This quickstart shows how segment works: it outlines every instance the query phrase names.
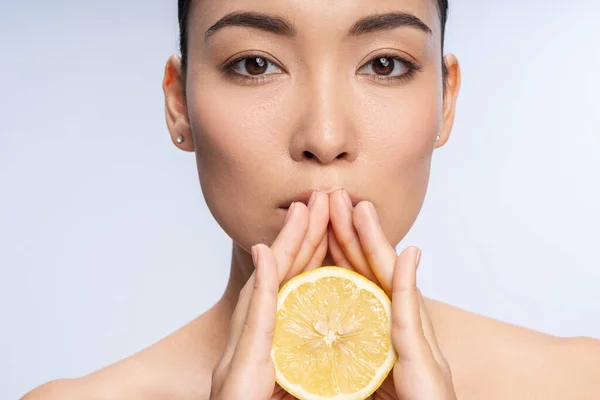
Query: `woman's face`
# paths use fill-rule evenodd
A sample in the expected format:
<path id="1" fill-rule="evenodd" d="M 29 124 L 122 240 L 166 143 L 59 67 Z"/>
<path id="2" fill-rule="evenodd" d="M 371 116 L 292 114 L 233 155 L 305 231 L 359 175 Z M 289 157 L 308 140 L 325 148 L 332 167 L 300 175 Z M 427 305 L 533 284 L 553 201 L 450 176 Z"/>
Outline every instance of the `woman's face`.
<path id="1" fill-rule="evenodd" d="M 450 84 L 444 104 L 442 76 L 440 20 L 434 0 L 364 0 L 342 1 L 311 0 L 194 0 L 188 22 L 188 63 L 185 84 L 187 105 L 182 100 L 182 86 L 178 58 L 172 57 L 168 62 L 164 85 L 167 98 L 167 119 L 173 138 L 183 134 L 186 141 L 178 147 L 195 151 L 200 182 L 208 207 L 220 225 L 239 246 L 247 250 L 257 242 L 271 244 L 283 225 L 286 207 L 295 197 L 307 201 L 312 188 L 328 192 L 345 187 L 355 202 L 366 199 L 373 202 L 390 243 L 396 245 L 410 229 L 420 210 L 426 193 L 432 153 L 436 145 L 436 135 L 441 135 L 438 145 L 445 141 L 451 128 L 459 79 L 457 61 L 449 55 Z"/>

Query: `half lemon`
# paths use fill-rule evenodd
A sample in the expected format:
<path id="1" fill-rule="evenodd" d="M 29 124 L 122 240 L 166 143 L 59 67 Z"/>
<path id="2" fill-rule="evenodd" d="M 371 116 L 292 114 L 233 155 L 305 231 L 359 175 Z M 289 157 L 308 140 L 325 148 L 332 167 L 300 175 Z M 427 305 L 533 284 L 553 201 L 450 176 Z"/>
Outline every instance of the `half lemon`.
<path id="1" fill-rule="evenodd" d="M 381 288 L 360 274 L 341 267 L 322 267 L 297 275 L 284 285 L 278 293 L 277 317 L 271 356 L 275 367 L 277 383 L 289 393 L 302 400 L 344 400 L 365 399 L 380 387 L 392 368 L 397 358 L 391 342 L 391 301 Z"/>

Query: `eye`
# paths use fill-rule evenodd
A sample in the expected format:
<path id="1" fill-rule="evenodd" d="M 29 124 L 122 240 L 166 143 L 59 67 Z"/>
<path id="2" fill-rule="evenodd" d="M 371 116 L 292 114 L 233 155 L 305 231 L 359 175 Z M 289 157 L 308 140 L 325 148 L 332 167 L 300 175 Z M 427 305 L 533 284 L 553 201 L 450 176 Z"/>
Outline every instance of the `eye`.
<path id="1" fill-rule="evenodd" d="M 359 71 L 360 74 L 369 75 L 375 75 L 382 78 L 398 78 L 411 73 L 415 68 L 408 62 L 399 58 L 390 56 L 383 55 L 375 58 L 363 66 Z"/>
<path id="2" fill-rule="evenodd" d="M 247 56 L 236 60 L 229 64 L 227 68 L 232 70 L 239 75 L 250 76 L 250 77 L 255 76 L 276 74 L 282 72 L 280 68 L 272 62 L 263 57 L 255 56 Z"/>

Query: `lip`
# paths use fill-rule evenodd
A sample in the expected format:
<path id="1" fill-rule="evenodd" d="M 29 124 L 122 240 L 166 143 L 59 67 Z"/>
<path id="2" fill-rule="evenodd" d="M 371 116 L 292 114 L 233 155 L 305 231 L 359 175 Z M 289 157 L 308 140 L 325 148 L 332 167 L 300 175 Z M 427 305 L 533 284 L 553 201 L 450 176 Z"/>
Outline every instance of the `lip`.
<path id="1" fill-rule="evenodd" d="M 297 202 L 303 203 L 307 205 L 314 190 L 309 190 L 300 193 L 282 202 L 277 208 L 284 209 L 288 210 L 292 203 Z M 351 201 L 353 207 L 354 207 L 363 200 L 356 197 L 350 191 L 346 190 Z M 326 191 L 320 190 L 323 192 L 329 194 L 338 189 Z"/>

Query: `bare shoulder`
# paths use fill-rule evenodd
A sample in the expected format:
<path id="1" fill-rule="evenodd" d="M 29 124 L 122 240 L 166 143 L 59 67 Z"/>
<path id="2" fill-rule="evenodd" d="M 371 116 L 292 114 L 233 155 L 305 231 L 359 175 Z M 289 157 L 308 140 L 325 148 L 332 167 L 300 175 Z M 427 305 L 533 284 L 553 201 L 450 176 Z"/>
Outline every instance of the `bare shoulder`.
<path id="1" fill-rule="evenodd" d="M 585 337 L 563 338 L 550 335 L 483 316 L 432 300 L 428 300 L 427 308 L 432 317 L 438 341 L 451 366 L 459 399 L 534 399 L 558 400 L 567 398 L 586 400 L 600 398 L 600 341 Z"/>
<path id="2" fill-rule="evenodd" d="M 54 380 L 44 384 L 26 394 L 21 400 L 97 400 L 120 399 L 131 399 L 133 400 L 142 399 L 140 389 L 132 385 L 125 385 L 124 382 L 128 377 L 127 375 L 110 377 L 110 372 L 113 366 L 102 370 L 102 377 L 97 373 L 87 376 L 79 378 Z"/>
<path id="3" fill-rule="evenodd" d="M 213 365 L 220 354 L 221 342 L 225 340 L 214 329 L 215 319 L 219 317 L 218 311 L 214 308 L 153 345 L 127 358 L 84 377 L 73 379 L 52 381 L 37 388 L 24 396 L 21 400 L 68 400 L 72 399 L 83 400 L 122 400 L 207 399 Z"/>
<path id="4" fill-rule="evenodd" d="M 53 400 L 66 399 L 64 400 L 77 399 L 87 400 L 91 398 L 86 395 L 84 386 L 80 380 L 76 379 L 63 379 L 49 382 L 26 394 L 21 400 Z"/>
<path id="5" fill-rule="evenodd" d="M 562 397 L 557 396 L 554 398 L 600 399 L 600 340 L 587 337 L 575 337 L 571 338 L 563 339 L 561 345 L 557 351 L 557 363 L 553 369 L 551 377 L 560 381 L 560 387 L 562 390 Z"/>

